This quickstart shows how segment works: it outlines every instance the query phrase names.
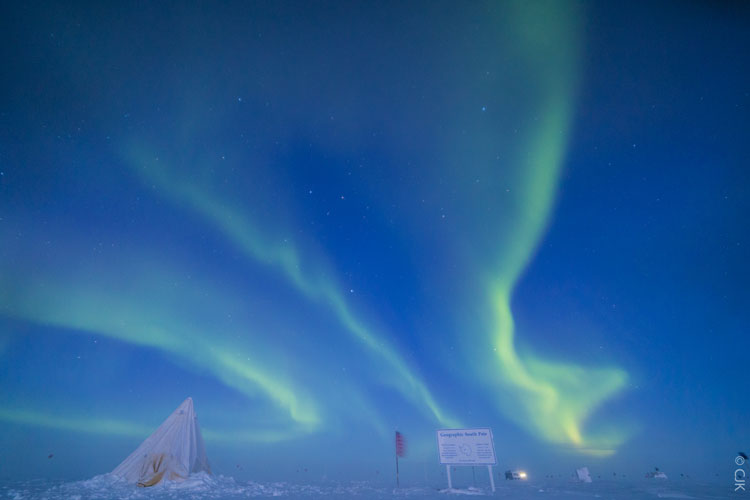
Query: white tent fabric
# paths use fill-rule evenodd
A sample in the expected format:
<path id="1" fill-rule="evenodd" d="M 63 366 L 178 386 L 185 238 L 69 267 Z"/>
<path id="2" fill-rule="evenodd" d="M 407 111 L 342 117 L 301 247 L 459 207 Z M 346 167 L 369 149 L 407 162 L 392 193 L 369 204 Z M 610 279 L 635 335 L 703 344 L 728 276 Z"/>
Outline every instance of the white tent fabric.
<path id="1" fill-rule="evenodd" d="M 152 486 L 164 480 L 179 481 L 186 479 L 190 474 L 203 471 L 211 473 L 205 451 L 205 447 L 194 410 L 192 398 L 188 397 L 145 441 L 114 470 L 112 474 L 140 486 Z"/>
<path id="2" fill-rule="evenodd" d="M 579 481 L 589 483 L 593 482 L 592 481 L 589 471 L 587 467 L 584 467 L 576 469 L 576 475 Z"/>

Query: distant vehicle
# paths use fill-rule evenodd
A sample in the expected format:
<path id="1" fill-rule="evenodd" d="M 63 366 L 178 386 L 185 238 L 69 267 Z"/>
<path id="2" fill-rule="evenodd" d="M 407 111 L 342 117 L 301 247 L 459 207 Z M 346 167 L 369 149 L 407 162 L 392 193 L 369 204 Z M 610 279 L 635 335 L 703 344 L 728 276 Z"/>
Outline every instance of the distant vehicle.
<path id="1" fill-rule="evenodd" d="M 505 473 L 505 479 L 508 480 L 526 480 L 527 476 L 526 472 L 519 470 L 507 470 Z"/>

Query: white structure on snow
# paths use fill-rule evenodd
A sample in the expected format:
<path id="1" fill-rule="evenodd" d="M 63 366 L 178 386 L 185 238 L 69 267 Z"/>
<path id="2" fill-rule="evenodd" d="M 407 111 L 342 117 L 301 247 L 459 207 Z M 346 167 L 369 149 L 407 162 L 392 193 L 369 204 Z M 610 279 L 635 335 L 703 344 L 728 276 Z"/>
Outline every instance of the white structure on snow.
<path id="1" fill-rule="evenodd" d="M 589 471 L 587 467 L 584 467 L 576 469 L 576 475 L 578 480 L 582 482 L 589 483 L 593 482 L 592 481 Z"/>
<path id="2" fill-rule="evenodd" d="M 192 398 L 188 397 L 147 439 L 111 473 L 116 476 L 142 487 L 152 486 L 166 480 L 179 481 L 186 479 L 190 474 L 203 471 L 211 473 L 206 454 L 203 440 L 193 406 Z"/>
<path id="3" fill-rule="evenodd" d="M 645 477 L 651 479 L 668 479 L 668 477 L 664 472 L 659 470 L 659 468 L 654 468 L 656 469 L 652 472 L 646 473 Z"/>

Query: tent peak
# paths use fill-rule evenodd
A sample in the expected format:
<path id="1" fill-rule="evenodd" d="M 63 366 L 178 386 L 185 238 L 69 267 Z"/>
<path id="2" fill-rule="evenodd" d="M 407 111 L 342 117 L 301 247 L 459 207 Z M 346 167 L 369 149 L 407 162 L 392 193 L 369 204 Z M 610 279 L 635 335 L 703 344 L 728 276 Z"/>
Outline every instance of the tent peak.
<path id="1" fill-rule="evenodd" d="M 188 397 L 180 404 L 178 408 L 191 407 L 193 406 L 193 401 L 191 397 Z"/>

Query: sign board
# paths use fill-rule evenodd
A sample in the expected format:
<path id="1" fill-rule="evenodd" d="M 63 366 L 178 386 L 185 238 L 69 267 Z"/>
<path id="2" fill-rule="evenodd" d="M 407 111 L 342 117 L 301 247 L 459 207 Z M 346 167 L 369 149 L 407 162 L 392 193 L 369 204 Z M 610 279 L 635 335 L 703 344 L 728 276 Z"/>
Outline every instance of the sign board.
<path id="1" fill-rule="evenodd" d="M 474 466 L 479 465 L 496 465 L 496 460 L 492 432 L 490 428 L 473 428 L 471 429 L 443 429 L 437 431 L 438 450 L 441 464 Z"/>

